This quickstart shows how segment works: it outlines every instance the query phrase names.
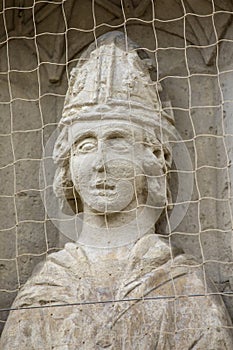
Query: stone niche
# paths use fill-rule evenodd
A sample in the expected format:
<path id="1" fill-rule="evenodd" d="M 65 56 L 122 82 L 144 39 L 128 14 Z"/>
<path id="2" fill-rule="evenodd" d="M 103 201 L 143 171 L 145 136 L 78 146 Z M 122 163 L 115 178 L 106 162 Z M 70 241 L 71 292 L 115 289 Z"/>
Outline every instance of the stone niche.
<path id="1" fill-rule="evenodd" d="M 229 312 L 233 317 L 232 232 L 232 195 L 231 183 L 233 179 L 233 128 L 232 113 L 233 107 L 232 88 L 233 64 L 232 60 L 233 48 L 232 2 L 225 0 L 162 0 L 154 1 L 142 0 L 85 0 L 48 1 L 18 0 L 8 0 L 0 4 L 0 126 L 0 173 L 1 179 L 0 214 L 1 218 L 0 241 L 0 309 L 0 325 L 2 329 L 10 307 L 19 289 L 27 280 L 36 264 L 45 258 L 48 253 L 60 249 L 67 241 L 47 217 L 41 198 L 39 183 L 39 169 L 43 148 L 60 119 L 70 71 L 75 65 L 83 49 L 100 35 L 115 29 L 124 32 L 147 52 L 157 68 L 156 74 L 166 96 L 162 97 L 167 106 L 171 105 L 177 129 L 190 154 L 193 171 L 187 172 L 186 177 L 193 173 L 193 189 L 186 215 L 171 235 L 171 239 L 187 253 L 195 256 L 221 292 Z M 172 184 L 174 202 L 176 194 L 176 180 L 174 175 Z"/>

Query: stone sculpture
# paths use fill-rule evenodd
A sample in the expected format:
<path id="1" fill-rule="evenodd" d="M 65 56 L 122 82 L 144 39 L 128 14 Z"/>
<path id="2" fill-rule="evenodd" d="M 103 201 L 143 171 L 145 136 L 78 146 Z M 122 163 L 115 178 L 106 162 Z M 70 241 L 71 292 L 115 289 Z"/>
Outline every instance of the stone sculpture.
<path id="1" fill-rule="evenodd" d="M 60 124 L 61 132 L 54 149 L 54 159 L 58 166 L 54 181 L 54 190 L 64 207 L 67 202 L 75 213 L 84 212 L 84 218 L 82 231 L 76 243 L 68 243 L 63 250 L 49 255 L 46 261 L 35 269 L 33 275 L 19 292 L 13 306 L 17 310 L 10 313 L 1 340 L 2 350 L 27 349 L 148 349 L 166 350 L 173 349 L 214 350 L 233 349 L 230 320 L 224 305 L 213 284 L 205 278 L 201 264 L 174 248 L 154 233 L 154 225 L 163 211 L 167 209 L 170 195 L 167 179 L 167 172 L 171 165 L 171 149 L 168 141 L 176 134 L 172 118 L 162 110 L 158 94 L 159 86 L 152 81 L 149 72 L 151 67 L 147 55 L 121 33 L 113 32 L 101 37 L 85 51 L 72 73 Z"/>

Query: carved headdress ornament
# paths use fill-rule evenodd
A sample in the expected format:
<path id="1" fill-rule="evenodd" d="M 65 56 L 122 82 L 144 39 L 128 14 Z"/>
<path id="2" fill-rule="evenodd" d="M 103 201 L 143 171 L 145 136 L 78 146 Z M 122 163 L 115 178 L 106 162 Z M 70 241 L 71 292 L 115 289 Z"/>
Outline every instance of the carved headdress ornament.
<path id="1" fill-rule="evenodd" d="M 64 158 L 71 145 L 75 140 L 75 136 L 79 121 L 104 120 L 122 120 L 159 129 L 161 134 L 161 129 L 169 134 L 173 132 L 173 121 L 172 117 L 163 111 L 158 92 L 161 88 L 160 85 L 152 80 L 149 71 L 152 66 L 151 61 L 145 51 L 139 49 L 138 45 L 133 42 L 122 33 L 114 31 L 106 34 L 98 38 L 97 41 L 91 44 L 81 57 L 76 67 L 72 70 L 68 90 L 66 96 L 61 120 L 59 125 L 62 130 L 54 149 L 54 160 L 57 162 Z"/>

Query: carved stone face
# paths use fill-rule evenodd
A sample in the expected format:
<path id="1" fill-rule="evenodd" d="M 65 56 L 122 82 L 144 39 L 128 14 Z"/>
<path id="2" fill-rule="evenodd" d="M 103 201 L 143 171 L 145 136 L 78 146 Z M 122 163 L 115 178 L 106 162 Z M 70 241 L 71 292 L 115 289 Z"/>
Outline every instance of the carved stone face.
<path id="1" fill-rule="evenodd" d="M 131 210 L 137 208 L 138 206 L 146 203 L 147 193 L 147 179 L 143 168 L 143 164 L 146 158 L 153 156 L 153 154 L 148 154 L 148 149 L 145 145 L 143 139 L 143 129 L 133 124 L 118 120 L 112 121 L 82 122 L 78 123 L 78 132 L 75 136 L 75 141 L 71 149 L 70 171 L 72 180 L 75 188 L 79 194 L 83 203 L 84 211 L 88 208 L 91 211 L 102 213 L 110 213 Z M 157 166 L 157 174 L 163 173 L 158 159 Z"/>

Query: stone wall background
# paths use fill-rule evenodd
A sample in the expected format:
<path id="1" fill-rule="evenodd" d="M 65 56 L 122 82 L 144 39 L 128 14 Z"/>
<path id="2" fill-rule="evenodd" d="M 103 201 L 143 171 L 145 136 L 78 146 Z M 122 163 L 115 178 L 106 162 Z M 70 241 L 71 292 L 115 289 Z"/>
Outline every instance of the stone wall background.
<path id="1" fill-rule="evenodd" d="M 39 167 L 43 148 L 56 126 L 60 118 L 70 70 L 75 64 L 82 50 L 99 35 L 114 29 L 126 31 L 130 38 L 146 49 L 158 68 L 158 77 L 172 104 L 177 128 L 190 153 L 194 172 L 194 190 L 187 214 L 171 238 L 188 253 L 195 255 L 208 274 L 216 283 L 233 317 L 233 296 L 227 293 L 233 291 L 232 256 L 232 194 L 231 183 L 233 179 L 233 100 L 232 96 L 233 84 L 233 44 L 232 3 L 226 0 L 172 0 L 151 2 L 146 0 L 124 1 L 124 12 L 120 0 L 75 0 L 45 2 L 29 0 L 8 0 L 0 3 L 0 178 L 0 214 L 1 218 L 0 243 L 0 309 L 9 308 L 18 290 L 30 276 L 34 266 L 53 250 L 61 248 L 66 240 L 47 218 L 40 195 L 39 178 Z M 7 311 L 1 311 L 0 318 L 2 327 L 7 316 Z"/>

